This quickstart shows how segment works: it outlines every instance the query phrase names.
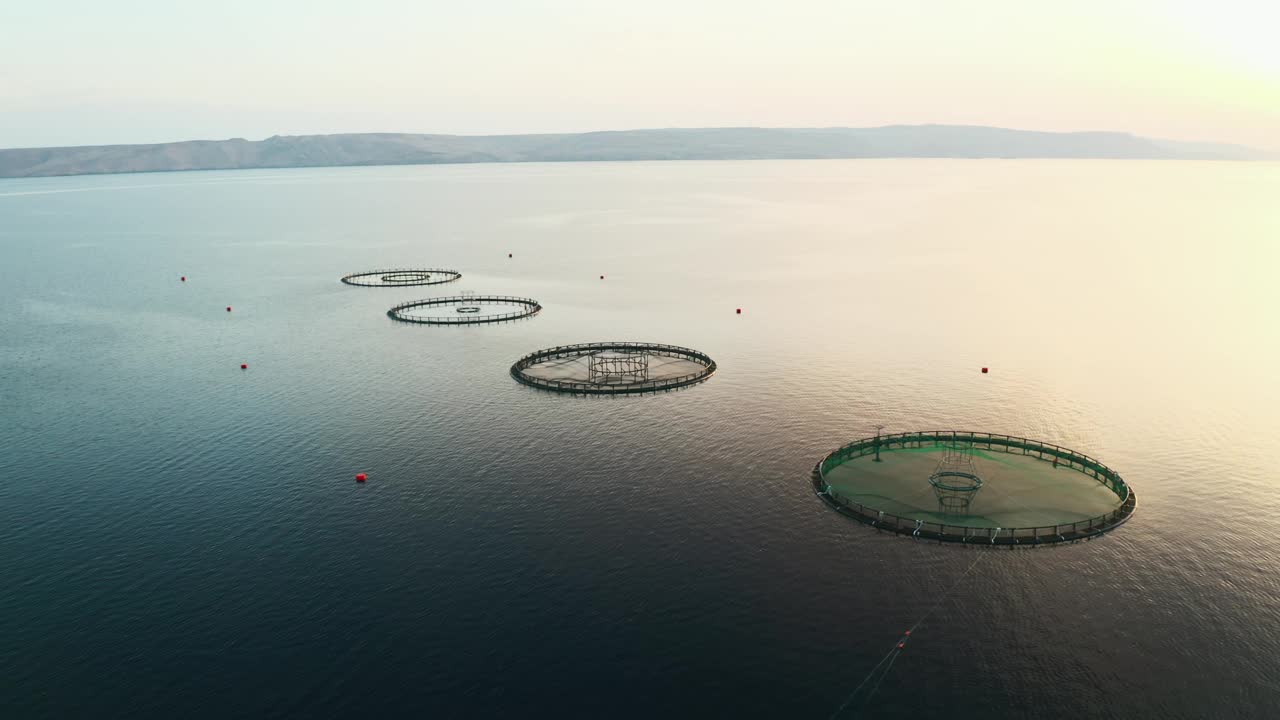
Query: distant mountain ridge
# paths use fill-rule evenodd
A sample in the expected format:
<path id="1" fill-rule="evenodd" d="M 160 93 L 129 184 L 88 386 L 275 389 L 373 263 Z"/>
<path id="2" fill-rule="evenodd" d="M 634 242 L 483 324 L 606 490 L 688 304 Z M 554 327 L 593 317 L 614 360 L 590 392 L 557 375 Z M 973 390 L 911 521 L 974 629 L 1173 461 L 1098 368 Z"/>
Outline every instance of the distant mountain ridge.
<path id="1" fill-rule="evenodd" d="M 197 170 L 460 163 L 674 160 L 823 159 L 888 158 L 1056 158 L 1262 160 L 1280 159 L 1277 154 L 1237 145 L 1156 140 L 1118 132 L 1041 132 L 978 126 L 930 125 L 900 125 L 871 128 L 732 128 L 632 130 L 561 134 L 493 135 L 479 136 L 377 133 L 291 136 L 274 136 L 258 142 L 241 139 L 188 141 L 157 144 L 38 148 L 0 150 L 0 178 Z"/>

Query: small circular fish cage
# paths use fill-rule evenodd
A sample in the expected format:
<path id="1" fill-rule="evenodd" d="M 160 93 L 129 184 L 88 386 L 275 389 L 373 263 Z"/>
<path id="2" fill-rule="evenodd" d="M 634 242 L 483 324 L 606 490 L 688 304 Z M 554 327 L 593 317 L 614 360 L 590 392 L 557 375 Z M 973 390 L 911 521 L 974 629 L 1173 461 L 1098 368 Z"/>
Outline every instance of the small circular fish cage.
<path id="1" fill-rule="evenodd" d="M 983 485 L 983 481 L 975 474 L 953 471 L 939 471 L 930 476 L 929 481 L 934 490 L 940 509 L 945 513 L 967 513 L 972 504 L 974 498 Z"/>
<path id="2" fill-rule="evenodd" d="M 706 353 L 683 347 L 653 343 L 625 342 L 599 342 L 559 346 L 530 353 L 515 362 L 510 371 L 514 379 L 523 384 L 537 388 L 561 393 L 595 395 L 650 393 L 681 388 L 705 381 L 716 371 L 716 364 Z"/>
<path id="3" fill-rule="evenodd" d="M 1013 436 L 967 431 L 922 431 L 866 437 L 834 450 L 816 464 L 811 475 L 814 492 L 829 506 L 844 515 L 883 530 L 925 539 L 983 545 L 1026 546 L 1085 540 L 1107 533 L 1131 518 L 1136 506 L 1136 493 L 1114 470 L 1085 454 L 1050 443 Z"/>
<path id="4" fill-rule="evenodd" d="M 448 325 L 491 323 L 510 321 L 531 317 L 541 311 L 542 307 L 535 299 L 510 296 L 465 294 L 456 296 L 422 299 L 402 303 L 387 310 L 387 315 L 398 321 L 421 324 Z"/>
<path id="5" fill-rule="evenodd" d="M 341 282 L 349 285 L 365 287 L 404 287 L 442 284 L 458 280 L 463 276 L 458 271 L 443 269 L 388 269 L 386 270 L 376 270 L 350 274 L 340 278 Z"/>

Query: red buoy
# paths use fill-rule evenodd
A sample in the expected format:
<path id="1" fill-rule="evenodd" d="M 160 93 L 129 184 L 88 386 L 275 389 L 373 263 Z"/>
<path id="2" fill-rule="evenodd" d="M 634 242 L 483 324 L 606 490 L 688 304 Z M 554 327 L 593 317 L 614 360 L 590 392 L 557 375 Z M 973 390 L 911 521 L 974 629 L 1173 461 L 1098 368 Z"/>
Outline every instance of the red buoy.
<path id="1" fill-rule="evenodd" d="M 362 483 L 367 480 L 367 475 L 364 473 L 359 473 L 355 476 L 355 480 Z"/>
<path id="2" fill-rule="evenodd" d="M 227 306 L 226 309 L 227 312 L 232 312 L 232 308 L 231 306 Z"/>
<path id="3" fill-rule="evenodd" d="M 905 631 L 904 635 L 908 637 L 910 636 L 912 631 L 910 630 L 906 630 L 908 631 Z"/>
<path id="4" fill-rule="evenodd" d="M 247 369 L 247 363 L 242 363 L 239 367 L 243 370 Z"/>
<path id="5" fill-rule="evenodd" d="M 605 277 L 604 275 L 600 275 L 600 279 L 602 280 L 606 278 Z"/>
<path id="6" fill-rule="evenodd" d="M 736 314 L 742 314 L 742 310 L 741 308 L 737 308 L 736 310 Z"/>
<path id="7" fill-rule="evenodd" d="M 186 278 L 185 276 L 181 276 L 181 278 L 180 278 L 182 282 L 186 282 Z"/>
<path id="8" fill-rule="evenodd" d="M 897 649 L 904 649 L 904 643 L 900 642 L 897 646 Z"/>
<path id="9" fill-rule="evenodd" d="M 984 367 L 980 370 L 983 374 L 987 374 L 989 371 L 990 370 L 986 367 Z"/>
<path id="10" fill-rule="evenodd" d="M 510 258 L 512 258 L 513 257 L 512 253 L 509 253 L 508 256 Z"/>

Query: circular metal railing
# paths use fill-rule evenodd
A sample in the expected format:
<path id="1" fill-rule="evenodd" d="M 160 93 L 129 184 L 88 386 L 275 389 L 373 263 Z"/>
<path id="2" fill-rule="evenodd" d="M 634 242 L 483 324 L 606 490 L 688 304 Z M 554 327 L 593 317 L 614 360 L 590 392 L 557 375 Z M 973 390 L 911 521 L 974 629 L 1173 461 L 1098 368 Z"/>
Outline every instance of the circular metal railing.
<path id="1" fill-rule="evenodd" d="M 1054 444 L 1010 435 L 964 431 L 922 431 L 890 434 L 860 439 L 832 451 L 815 465 L 811 478 L 815 493 L 836 510 L 845 515 L 884 530 L 943 541 L 1000 545 L 1035 545 L 1088 539 L 1108 532 L 1128 520 L 1136 509 L 1136 494 L 1117 472 L 1089 455 Z M 1104 514 L 1071 523 L 1026 527 L 979 527 L 909 518 L 874 508 L 842 496 L 826 482 L 826 472 L 852 459 L 895 448 L 917 448 L 956 442 L 969 444 L 974 448 L 1028 455 L 1069 467 L 1094 479 L 1115 494 L 1121 503 L 1116 509 Z"/>
<path id="2" fill-rule="evenodd" d="M 518 359 L 511 367 L 511 375 L 520 383 L 537 388 L 562 393 L 595 395 L 648 393 L 681 388 L 705 381 L 717 370 L 716 362 L 703 352 L 678 346 L 655 343 L 616 341 L 564 345 L 533 352 Z M 590 358 L 594 353 L 613 351 L 629 353 L 646 353 L 652 356 L 662 356 L 694 361 L 702 366 L 699 370 L 673 377 L 636 380 L 632 382 L 613 382 L 598 383 L 587 381 L 544 378 L 525 372 L 537 363 L 553 360 L 573 358 Z"/>
<path id="3" fill-rule="evenodd" d="M 510 321 L 533 316 L 540 312 L 542 307 L 535 299 L 521 297 L 492 295 L 463 295 L 410 301 L 396 305 L 387 311 L 388 316 L 398 321 L 421 324 L 446 325 L 478 324 Z M 421 308 L 447 307 L 456 306 L 455 315 L 424 316 L 411 314 L 410 311 Z M 502 313 L 481 314 L 481 309 L 484 303 L 519 306 L 518 310 Z"/>
<path id="4" fill-rule="evenodd" d="M 365 287 L 401 287 L 443 284 L 461 279 L 462 275 L 459 271 L 444 269 L 396 268 L 353 273 L 339 278 L 344 284 Z"/>

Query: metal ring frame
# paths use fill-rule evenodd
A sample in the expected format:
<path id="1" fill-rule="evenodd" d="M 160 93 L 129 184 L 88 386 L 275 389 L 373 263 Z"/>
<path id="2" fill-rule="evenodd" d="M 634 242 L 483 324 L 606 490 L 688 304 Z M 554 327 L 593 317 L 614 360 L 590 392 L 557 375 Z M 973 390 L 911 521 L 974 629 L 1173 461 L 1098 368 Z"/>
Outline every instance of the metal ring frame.
<path id="1" fill-rule="evenodd" d="M 510 371 L 514 379 L 525 385 L 549 391 L 571 394 L 598 395 L 612 395 L 650 393 L 681 388 L 703 382 L 714 374 L 717 368 L 715 361 L 700 351 L 673 345 L 618 341 L 564 345 L 537 351 L 522 357 L 513 364 Z M 624 353 L 644 353 L 693 361 L 703 366 L 699 371 L 674 378 L 646 379 L 632 383 L 598 383 L 537 378 L 524 371 L 533 365 L 548 360 L 590 356 L 603 351 L 616 351 Z"/>
<path id="2" fill-rule="evenodd" d="M 380 280 L 384 283 L 390 283 L 410 285 L 431 280 L 431 274 L 426 272 L 397 272 L 381 276 Z"/>
<path id="3" fill-rule="evenodd" d="M 535 299 L 510 296 L 482 295 L 465 295 L 415 300 L 396 305 L 387 311 L 388 316 L 395 320 L 411 323 L 441 325 L 476 324 L 502 322 L 530 317 L 541 311 L 542 307 Z M 425 307 L 447 307 L 458 306 L 458 316 L 416 317 L 405 313 L 410 310 Z M 476 304 L 486 302 L 519 305 L 522 309 L 509 313 L 481 315 Z M 462 309 L 468 307 L 476 307 L 476 312 L 467 312 Z"/>
<path id="4" fill-rule="evenodd" d="M 461 273 L 455 270 L 441 269 L 398 268 L 392 269 L 375 270 L 349 274 L 339 279 L 345 284 L 364 287 L 401 287 L 443 284 L 461 279 Z M 388 276 L 393 278 L 402 277 L 407 279 L 387 280 Z M 410 280 L 411 277 L 421 278 L 416 280 Z"/>
<path id="5" fill-rule="evenodd" d="M 974 474 L 966 472 L 950 471 L 939 471 L 929 477 L 929 483 L 939 490 L 955 492 L 975 492 L 983 486 L 983 482 L 981 478 Z M 946 479 L 956 478 L 964 482 L 951 482 Z"/>
<path id="6" fill-rule="evenodd" d="M 989 546 L 1023 547 L 1093 539 L 1114 529 L 1131 518 L 1136 509 L 1136 493 L 1114 470 L 1090 456 L 1053 444 L 1014 436 L 968 431 L 921 431 L 885 435 L 860 439 L 831 452 L 814 466 L 810 477 L 814 491 L 825 503 L 842 514 L 882 530 L 926 539 Z M 840 496 L 826 481 L 826 472 L 850 460 L 887 449 L 938 446 L 960 442 L 976 448 L 1031 456 L 1072 469 L 1094 479 L 1120 498 L 1120 506 L 1111 512 L 1081 521 L 1044 526 L 1012 528 L 985 528 L 929 521 L 895 515 Z"/>

